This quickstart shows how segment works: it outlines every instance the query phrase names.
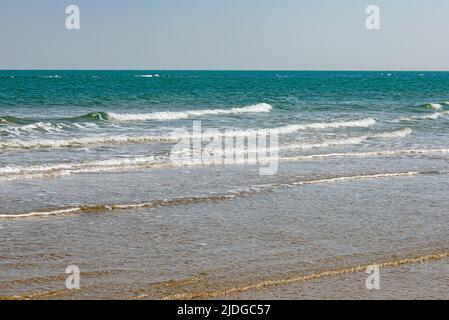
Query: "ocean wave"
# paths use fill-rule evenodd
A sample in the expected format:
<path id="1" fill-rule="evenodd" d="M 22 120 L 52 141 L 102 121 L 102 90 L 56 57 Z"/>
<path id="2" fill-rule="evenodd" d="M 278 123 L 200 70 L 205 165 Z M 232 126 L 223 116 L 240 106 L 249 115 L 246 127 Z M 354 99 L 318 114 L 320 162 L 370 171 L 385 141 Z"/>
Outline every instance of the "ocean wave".
<path id="1" fill-rule="evenodd" d="M 446 116 L 449 115 L 449 111 L 446 111 L 442 112 L 435 112 L 433 113 L 420 116 L 403 117 L 396 121 L 395 122 L 405 121 L 406 122 L 413 122 L 423 120 L 436 120 L 438 119 Z"/>
<path id="2" fill-rule="evenodd" d="M 109 117 L 107 112 L 99 111 L 97 112 L 91 112 L 84 115 L 63 119 L 57 119 L 60 121 L 76 122 L 83 121 L 97 122 L 102 121 L 109 121 Z"/>
<path id="3" fill-rule="evenodd" d="M 401 129 L 393 131 L 390 131 L 373 134 L 369 136 L 367 136 L 368 140 L 370 138 L 383 138 L 387 139 L 392 138 L 403 138 L 408 136 L 412 134 L 414 132 L 409 128 L 401 128 Z"/>
<path id="4" fill-rule="evenodd" d="M 376 121 L 370 118 L 361 120 L 343 122 L 315 123 L 292 125 L 288 125 L 283 127 L 259 129 L 237 130 L 231 130 L 223 132 L 206 132 L 194 135 L 187 132 L 174 134 L 165 136 L 152 135 L 128 136 L 124 135 L 116 136 L 95 136 L 55 140 L 51 139 L 42 139 L 28 140 L 12 139 L 8 141 L 0 142 L 0 149 L 37 149 L 62 148 L 81 147 L 95 145 L 122 144 L 142 144 L 154 142 L 167 143 L 172 143 L 185 138 L 200 138 L 229 137 L 245 136 L 243 137 L 265 134 L 288 134 L 303 130 L 322 130 L 335 128 L 366 127 L 374 125 Z"/>
<path id="5" fill-rule="evenodd" d="M 270 149 L 271 151 L 275 151 L 279 152 L 285 150 L 302 150 L 318 148 L 323 148 L 346 145 L 353 145 L 360 144 L 368 140 L 373 139 L 396 139 L 408 137 L 413 131 L 408 128 L 404 128 L 397 130 L 371 134 L 369 135 L 365 135 L 333 139 L 330 139 L 319 142 L 291 143 L 287 145 L 279 146 L 276 150 Z M 251 149 L 245 148 L 242 150 L 234 150 L 237 154 L 254 153 L 258 153 L 258 149 Z M 211 154 L 217 154 L 216 150 L 210 148 L 206 148 L 202 151 Z M 181 154 L 184 153 L 188 153 L 192 150 L 188 149 L 183 149 L 176 152 Z M 224 153 L 224 151 L 220 150 L 220 153 Z"/>
<path id="6" fill-rule="evenodd" d="M 8 166 L 0 168 L 0 181 L 9 181 L 19 179 L 39 178 L 57 176 L 61 176 L 79 173 L 86 173 L 93 172 L 97 173 L 102 172 L 109 171 L 130 170 L 138 168 L 144 168 L 153 167 L 158 165 L 167 164 L 169 160 L 168 158 L 153 156 L 139 156 L 141 157 L 123 158 L 118 158 L 114 159 L 68 163 L 45 164 L 41 165 L 19 166 Z"/>
<path id="7" fill-rule="evenodd" d="M 428 103 L 430 104 L 426 104 L 426 108 L 434 110 L 441 110 L 443 109 L 443 105 L 440 103 Z"/>
<path id="8" fill-rule="evenodd" d="M 315 154 L 311 155 L 299 156 L 286 157 L 280 158 L 281 160 L 290 161 L 321 159 L 343 158 L 350 157 L 348 158 L 367 157 L 380 157 L 403 156 L 426 155 L 440 154 L 449 153 L 449 148 L 440 148 L 438 149 L 413 149 L 391 150 L 382 150 L 366 152 L 357 152 L 337 153 Z"/>
<path id="9" fill-rule="evenodd" d="M 69 124 L 61 123 L 38 122 L 34 123 L 21 125 L 8 125 L 0 127 L 0 134 L 10 136 L 19 136 L 24 134 L 37 133 L 66 133 L 75 130 L 81 130 L 83 131 L 96 129 L 97 125 L 93 123 L 84 123 L 80 124 L 76 123 Z"/>
<path id="10" fill-rule="evenodd" d="M 56 126 L 67 124 L 83 122 L 90 122 L 107 121 L 109 120 L 107 112 L 92 112 L 87 114 L 80 116 L 69 118 L 53 118 L 55 119 L 48 118 L 36 119 L 26 118 L 22 118 L 14 116 L 4 116 L 0 117 L 0 124 L 5 125 L 27 125 L 43 123 L 47 123 Z"/>
<path id="11" fill-rule="evenodd" d="M 261 103 L 253 105 L 226 109 L 208 109 L 202 110 L 174 111 L 154 112 L 150 113 L 134 114 L 131 113 L 125 114 L 111 112 L 101 111 L 92 112 L 79 116 L 67 118 L 57 118 L 51 119 L 47 118 L 43 119 L 30 119 L 11 116 L 6 116 L 0 117 L 0 123 L 7 124 L 23 125 L 41 122 L 48 122 L 53 124 L 79 122 L 102 122 L 106 121 L 119 122 L 146 121 L 156 121 L 171 120 L 186 119 L 208 115 L 225 115 L 251 113 L 266 113 L 272 111 L 272 106 L 266 103 Z"/>
<path id="12" fill-rule="evenodd" d="M 10 126 L 0 129 L 0 132 L 2 132 L 13 135 L 19 135 L 22 133 L 45 132 L 50 133 L 56 133 L 67 132 L 66 129 L 71 129 L 75 128 L 84 129 L 88 129 L 80 125 L 73 125 L 73 126 L 61 123 L 54 123 L 56 124 L 45 122 L 38 122 L 36 123 L 19 126 L 15 125 L 14 126 Z"/>
<path id="13" fill-rule="evenodd" d="M 27 119 L 23 119 L 18 117 L 12 116 L 3 116 L 1 117 L 0 118 L 0 124 L 7 125 L 15 124 L 18 125 L 24 125 L 31 124 L 36 122 L 38 122 L 33 120 Z"/>
<path id="14" fill-rule="evenodd" d="M 303 150 L 319 148 L 327 148 L 346 145 L 355 145 L 360 144 L 372 139 L 398 139 L 408 137 L 413 131 L 408 128 L 404 128 L 397 130 L 371 134 L 369 135 L 356 136 L 345 138 L 330 139 L 319 142 L 291 143 L 274 148 L 267 148 L 271 155 L 275 152 L 277 154 L 283 151 L 290 150 Z M 232 148 L 232 154 L 239 157 L 233 160 L 232 164 L 251 164 L 250 158 L 257 163 L 258 156 L 265 157 L 261 150 L 255 149 L 254 148 L 250 149 L 246 146 L 242 148 Z M 222 158 L 229 152 L 228 150 L 208 148 L 203 148 L 201 152 L 215 159 L 211 164 L 217 164 L 216 157 Z M 192 149 L 179 149 L 181 150 L 172 151 L 170 155 L 181 157 L 185 155 L 190 156 Z M 199 164 L 204 165 L 209 165 L 209 163 L 190 161 L 186 158 L 183 162 L 184 165 L 195 165 Z M 251 157 L 245 157 L 245 155 L 251 155 Z M 283 160 L 282 156 L 279 160 Z M 290 160 L 293 158 L 285 158 Z"/>
<path id="15" fill-rule="evenodd" d="M 41 75 L 36 77 L 40 78 L 62 78 L 62 76 L 58 75 Z"/>
<path id="16" fill-rule="evenodd" d="M 420 175 L 439 174 L 447 174 L 449 171 L 443 170 L 441 171 L 424 172 L 426 171 L 393 172 L 368 174 L 361 174 L 313 179 L 305 179 L 301 178 L 298 180 L 295 179 L 283 182 L 256 185 L 240 190 L 231 190 L 222 194 L 212 194 L 204 196 L 200 196 L 177 198 L 161 199 L 144 202 L 121 204 L 100 204 L 88 205 L 70 206 L 30 212 L 13 214 L 0 214 L 0 219 L 10 219 L 33 218 L 79 214 L 108 212 L 122 210 L 153 208 L 184 205 L 190 205 L 208 202 L 216 202 L 235 199 L 233 198 L 251 196 L 261 192 L 271 191 L 278 188 L 287 188 L 307 185 L 336 183 L 363 180 L 367 180 L 388 178 L 411 177 Z"/>
<path id="17" fill-rule="evenodd" d="M 267 128 L 268 132 L 272 132 L 280 134 L 286 134 L 308 129 L 315 130 L 335 129 L 339 128 L 362 127 L 368 127 L 373 126 L 376 122 L 376 120 L 372 118 L 368 118 L 366 119 L 350 121 L 341 121 L 325 123 L 314 123 L 293 125 L 289 125 L 276 129 L 272 130 Z"/>
<path id="18" fill-rule="evenodd" d="M 413 108 L 412 110 L 416 112 L 422 112 L 423 107 L 428 110 L 433 110 L 434 112 L 432 113 L 428 113 L 414 116 L 402 117 L 398 119 L 389 122 L 401 122 L 403 121 L 414 122 L 422 120 L 436 120 L 449 114 L 449 111 L 444 111 L 444 106 L 449 104 L 448 102 L 441 102 L 439 103 L 429 103 L 422 105 L 418 108 Z"/>
<path id="19" fill-rule="evenodd" d="M 64 148 L 76 148 L 88 146 L 116 144 L 141 144 L 159 141 L 160 142 L 164 142 L 164 137 L 150 136 L 94 136 L 90 137 L 85 137 L 65 139 L 42 139 L 26 140 L 12 139 L 8 141 L 0 142 L 0 149 L 41 149 Z M 177 141 L 168 137 L 167 142 Z"/>
<path id="20" fill-rule="evenodd" d="M 349 145 L 353 145 L 360 144 L 370 139 L 377 139 L 375 138 L 384 139 L 388 139 L 403 138 L 409 136 L 413 131 L 408 128 L 404 128 L 399 130 L 387 132 L 377 133 L 368 135 L 356 136 L 347 138 L 333 139 L 326 140 L 322 142 L 314 143 L 290 144 L 282 147 L 282 149 L 288 149 L 292 150 L 297 149 L 305 149 L 322 148 L 336 146 Z"/>
<path id="21" fill-rule="evenodd" d="M 13 134 L 18 134 L 22 132 L 26 133 L 37 132 L 35 131 L 42 132 L 54 133 L 57 132 L 63 132 L 63 125 L 54 124 L 42 122 L 37 122 L 39 123 L 35 123 L 21 126 L 15 126 L 6 128 L 2 130 L 0 131 L 2 131 Z"/>
<path id="22" fill-rule="evenodd" d="M 158 74 L 138 74 L 140 75 L 135 75 L 135 77 L 140 78 L 147 78 L 160 77 L 160 75 Z"/>
<path id="23" fill-rule="evenodd" d="M 272 106 L 263 102 L 258 104 L 244 107 L 227 109 L 218 109 L 196 110 L 184 111 L 176 112 L 170 111 L 162 112 L 158 112 L 139 114 L 124 114 L 108 112 L 106 113 L 109 120 L 114 121 L 121 121 L 125 122 L 130 121 L 137 121 L 160 120 L 158 121 L 167 120 L 188 119 L 192 117 L 198 117 L 206 115 L 227 115 L 232 114 L 255 113 L 264 113 L 272 111 Z"/>
<path id="24" fill-rule="evenodd" d="M 192 138 L 204 138 L 225 137 L 227 136 L 232 137 L 244 137 L 258 135 L 267 135 L 272 134 L 285 135 L 290 134 L 301 131 L 310 130 L 317 130 L 317 131 L 330 129 L 351 128 L 363 128 L 372 126 L 376 123 L 376 119 L 368 118 L 366 119 L 347 121 L 325 122 L 301 124 L 295 124 L 274 128 L 264 128 L 241 130 L 229 130 L 223 133 L 208 133 L 206 132 L 199 135 L 193 135 Z"/>
<path id="25" fill-rule="evenodd" d="M 205 161 L 202 159 L 190 159 L 181 163 L 174 163 L 169 156 L 138 156 L 127 158 L 117 158 L 113 159 L 63 163 L 23 166 L 8 166 L 0 168 L 0 181 L 10 181 L 20 179 L 29 179 L 61 176 L 84 173 L 96 173 L 107 172 L 128 171 L 158 167 L 162 167 L 166 168 L 171 167 L 220 165 L 224 163 L 223 157 L 227 151 L 221 149 L 219 154 L 216 150 L 203 149 L 203 153 L 210 153 L 222 157 L 221 162 L 214 158 L 209 161 Z M 280 157 L 279 160 L 293 161 L 294 160 L 310 160 L 321 158 L 385 156 L 402 155 L 432 154 L 449 152 L 449 149 L 410 149 L 412 150 L 382 151 L 359 153 L 338 153 L 289 157 Z M 303 149 L 337 146 L 345 144 L 356 144 L 362 142 L 364 138 L 356 137 L 352 138 L 316 143 L 280 146 L 275 152 L 279 152 L 283 150 Z M 236 165 L 243 164 L 257 164 L 260 159 L 257 157 L 238 157 L 231 162 Z M 247 155 L 254 154 L 259 155 L 259 150 L 254 150 L 243 149 L 241 150 L 234 150 L 233 155 Z M 186 149 L 176 153 L 190 155 L 191 150 Z M 369 138 L 381 136 L 382 138 L 386 134 L 372 134 Z M 395 133 L 390 136 L 396 136 Z"/>

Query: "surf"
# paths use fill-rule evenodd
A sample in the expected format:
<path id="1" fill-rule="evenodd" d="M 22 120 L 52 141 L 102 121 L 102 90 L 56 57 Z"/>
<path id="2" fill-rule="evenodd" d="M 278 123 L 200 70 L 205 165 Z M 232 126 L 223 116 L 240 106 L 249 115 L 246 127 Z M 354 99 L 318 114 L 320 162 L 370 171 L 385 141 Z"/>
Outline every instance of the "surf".
<path id="1" fill-rule="evenodd" d="M 220 109 L 213 109 L 197 110 L 181 111 L 177 112 L 173 111 L 157 112 L 150 113 L 132 114 L 131 113 L 125 114 L 109 112 L 106 113 L 109 120 L 114 121 L 128 122 L 133 121 L 147 121 L 152 120 L 156 121 L 188 119 L 195 117 L 215 115 L 229 115 L 233 114 L 256 113 L 267 113 L 272 111 L 273 107 L 266 103 L 261 103 L 240 108 Z"/>
<path id="2" fill-rule="evenodd" d="M 181 139 L 196 138 L 234 137 L 244 137 L 264 134 L 268 135 L 272 133 L 280 134 L 289 134 L 304 130 L 320 130 L 344 128 L 359 127 L 368 127 L 375 124 L 376 120 L 369 118 L 368 119 L 322 123 L 314 123 L 290 125 L 274 128 L 251 129 L 241 130 L 230 130 L 223 132 L 216 132 L 202 133 L 196 137 L 184 130 L 184 133 L 177 133 L 170 135 L 141 135 L 137 136 L 117 135 L 92 136 L 66 139 L 38 139 L 28 140 L 12 139 L 8 141 L 0 142 L 0 149 L 38 149 L 67 148 L 102 145 L 127 144 L 142 144 L 155 142 L 164 143 L 174 143 Z"/>
<path id="3" fill-rule="evenodd" d="M 86 114 L 78 116 L 63 118 L 59 117 L 53 118 L 24 118 L 13 116 L 4 116 L 0 117 L 0 123 L 7 124 L 23 125 L 36 123 L 39 122 L 51 122 L 49 123 L 62 122 L 68 123 L 75 122 L 122 122 L 145 121 L 162 121 L 188 119 L 196 117 L 215 115 L 226 115 L 252 113 L 266 113 L 271 112 L 273 108 L 270 104 L 264 103 L 258 103 L 258 104 L 241 107 L 237 107 L 226 109 L 205 109 L 181 111 L 168 111 L 145 113 L 119 113 L 104 111 L 98 111 L 90 112 Z"/>

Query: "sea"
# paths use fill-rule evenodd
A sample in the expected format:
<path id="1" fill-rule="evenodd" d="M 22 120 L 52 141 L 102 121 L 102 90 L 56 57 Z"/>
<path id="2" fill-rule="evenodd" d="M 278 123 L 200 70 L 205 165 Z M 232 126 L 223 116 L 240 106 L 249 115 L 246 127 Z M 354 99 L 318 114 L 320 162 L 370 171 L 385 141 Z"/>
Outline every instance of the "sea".
<path id="1" fill-rule="evenodd" d="M 427 299 L 449 299 L 449 72 L 347 71 L 178 71 L 131 70 L 121 71 L 1 70 L 0 75 L 0 299 Z M 225 151 L 218 153 L 218 161 L 173 161 L 173 154 L 181 152 L 178 143 L 195 131 L 205 138 L 199 145 L 206 155 L 210 151 L 205 143 L 220 137 L 246 137 L 263 133 L 277 138 L 271 159 L 277 168 L 269 174 L 261 174 L 262 163 L 252 160 L 224 161 Z M 245 154 L 245 146 L 235 143 L 234 153 Z M 374 289 L 369 283 L 374 275 L 380 279 Z"/>

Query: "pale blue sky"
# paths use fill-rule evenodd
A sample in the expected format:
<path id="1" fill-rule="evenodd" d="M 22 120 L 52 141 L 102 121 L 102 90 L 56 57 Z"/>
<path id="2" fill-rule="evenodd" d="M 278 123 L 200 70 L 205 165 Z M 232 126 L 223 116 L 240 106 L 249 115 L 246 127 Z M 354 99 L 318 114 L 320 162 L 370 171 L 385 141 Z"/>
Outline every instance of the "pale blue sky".
<path id="1" fill-rule="evenodd" d="M 0 0 L 0 69 L 46 69 L 50 68 L 75 69 L 252 69 L 337 70 L 449 70 L 449 0 L 308 0 L 129 0 L 125 1 L 101 0 Z M 381 8 L 381 30 L 371 32 L 365 28 L 365 8 L 372 3 Z M 79 5 L 81 13 L 81 30 L 69 31 L 65 28 L 65 7 L 71 4 Z"/>

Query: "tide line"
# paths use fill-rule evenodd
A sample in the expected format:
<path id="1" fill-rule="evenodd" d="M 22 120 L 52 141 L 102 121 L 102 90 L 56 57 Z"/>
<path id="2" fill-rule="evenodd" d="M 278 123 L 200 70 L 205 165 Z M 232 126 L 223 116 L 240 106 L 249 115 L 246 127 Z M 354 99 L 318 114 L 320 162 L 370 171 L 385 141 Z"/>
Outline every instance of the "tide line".
<path id="1" fill-rule="evenodd" d="M 148 202 L 121 204 L 103 204 L 85 205 L 57 208 L 25 213 L 9 214 L 0 214 L 0 219 L 43 218 L 41 217 L 60 216 L 88 213 L 99 213 L 123 210 L 168 207 L 172 206 L 189 205 L 211 202 L 219 202 L 244 197 L 251 196 L 261 192 L 268 192 L 278 188 L 292 187 L 305 185 L 322 184 L 337 183 L 360 180 L 365 180 L 385 178 L 413 177 L 420 175 L 448 174 L 448 170 L 441 171 L 404 172 L 386 173 L 364 174 L 304 180 L 304 179 L 282 182 L 254 185 L 248 188 L 241 190 L 231 190 L 223 194 L 212 194 L 212 195 L 177 198 L 153 200 Z"/>
<path id="2" fill-rule="evenodd" d="M 437 253 L 413 257 L 408 257 L 390 260 L 369 263 L 365 264 L 349 266 L 341 268 L 319 271 L 304 275 L 298 275 L 290 277 L 278 279 L 261 280 L 261 281 L 239 286 L 213 291 L 208 291 L 188 292 L 168 295 L 162 298 L 162 300 L 202 299 L 221 297 L 251 291 L 264 289 L 279 286 L 305 282 L 325 278 L 329 278 L 351 273 L 364 272 L 369 266 L 376 265 L 383 269 L 384 268 L 396 267 L 444 259 L 449 257 L 449 251 L 445 251 Z"/>

